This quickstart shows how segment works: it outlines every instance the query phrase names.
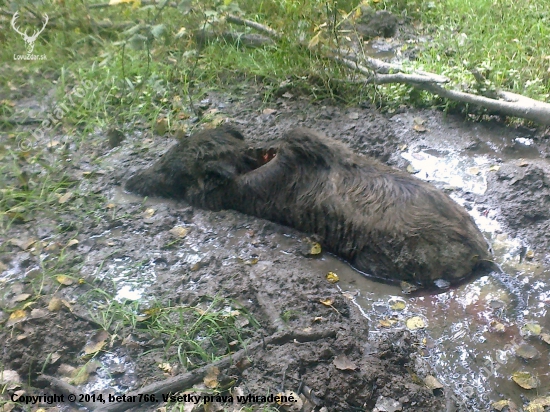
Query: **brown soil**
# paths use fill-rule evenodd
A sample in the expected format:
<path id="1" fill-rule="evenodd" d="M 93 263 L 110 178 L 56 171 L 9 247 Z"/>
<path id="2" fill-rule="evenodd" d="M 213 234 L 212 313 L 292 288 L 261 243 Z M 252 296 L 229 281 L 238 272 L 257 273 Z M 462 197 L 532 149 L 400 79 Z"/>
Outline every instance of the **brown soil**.
<path id="1" fill-rule="evenodd" d="M 76 237 L 80 243 L 66 250 L 66 267 L 80 265 L 79 276 L 87 283 L 61 287 L 52 281 L 47 281 L 34 308 L 45 309 L 53 294 L 65 299 L 76 315 L 65 306 L 58 312 L 47 312 L 46 316 L 22 321 L 13 326 L 2 325 L 0 332 L 3 349 L 0 361 L 4 368 L 17 371 L 24 382 L 30 383 L 26 393 L 45 393 L 38 378 L 39 372 L 59 376 L 59 366 L 64 363 L 77 368 L 88 361 L 80 355 L 99 328 L 91 319 L 91 312 L 102 311 L 87 297 L 97 286 L 115 294 L 111 281 L 98 278 L 98 273 L 116 259 L 132 264 L 140 262 L 155 270 L 156 278 L 144 296 L 160 305 L 197 305 L 204 299 L 216 295 L 232 299 L 249 312 L 259 323 L 259 328 L 249 326 L 244 334 L 247 344 L 259 342 L 280 330 L 335 331 L 335 336 L 304 343 L 292 342 L 270 345 L 250 354 L 248 368 L 233 366 L 222 372 L 235 380 L 235 386 L 245 393 L 260 395 L 287 390 L 306 392 L 305 387 L 312 389 L 304 410 L 326 407 L 330 411 L 388 410 L 405 411 L 450 411 L 467 410 L 454 405 L 451 391 L 432 391 L 423 384 L 423 379 L 432 372 L 424 362 L 423 331 L 403 331 L 372 334 L 356 303 L 309 266 L 310 259 L 301 253 L 305 244 L 302 234 L 288 228 L 230 211 L 210 212 L 190 207 L 182 202 L 148 200 L 148 206 L 155 209 L 154 216 L 143 218 L 142 199 L 121 194 L 120 186 L 134 171 L 155 159 L 171 145 L 173 141 L 157 136 L 148 144 L 134 134 L 122 142 L 122 147 L 111 151 L 107 142 L 72 147 L 74 158 L 66 169 L 85 193 L 100 193 L 116 206 L 98 212 L 98 216 L 83 216 L 69 209 L 65 215 L 15 225 L 2 237 L 6 283 L 0 320 L 6 321 L 12 298 L 18 293 L 32 291 L 32 271 L 39 266 L 39 255 L 7 241 L 13 238 L 36 239 L 61 245 Z M 371 109 L 313 105 L 302 99 L 281 98 L 269 104 L 275 111 L 264 115 L 262 103 L 255 98 L 235 103 L 221 96 L 211 95 L 208 106 L 221 110 L 253 140 L 278 139 L 284 131 L 299 125 L 314 128 L 346 143 L 357 152 L 374 156 L 390 164 L 403 167 L 405 163 L 399 155 L 399 146 L 422 139 L 401 119 L 420 115 L 442 124 L 441 114 L 431 111 L 406 113 L 389 119 Z M 548 163 L 525 167 L 507 165 L 491 178 L 489 192 L 482 200 L 492 207 L 500 207 L 503 222 L 535 244 L 548 248 L 550 197 Z M 164 348 L 164 342 L 136 333 L 137 345 L 123 344 L 123 339 L 134 331 L 125 328 L 108 330 L 113 338 L 110 350 L 135 367 L 136 379 L 121 384 L 125 370 L 113 372 L 111 384 L 131 390 L 167 377 L 159 368 L 159 352 L 149 351 Z M 176 246 L 166 247 L 174 240 L 168 231 L 178 224 L 190 228 L 189 234 Z M 539 133 L 539 152 L 549 152 L 548 139 Z M 354 365 L 346 370 L 336 366 L 343 355 Z M 82 176 L 83 169 L 103 172 L 86 181 Z M 322 305 L 320 299 L 333 299 L 332 306 Z M 92 158 L 105 160 L 102 165 L 91 164 Z M 60 358 L 51 363 L 51 353 L 59 354 Z M 444 127 L 429 126 L 445 135 Z M 450 119 L 466 129 L 469 125 Z M 474 141 L 465 137 L 466 146 Z M 129 276 L 139 276 L 138 269 Z"/>

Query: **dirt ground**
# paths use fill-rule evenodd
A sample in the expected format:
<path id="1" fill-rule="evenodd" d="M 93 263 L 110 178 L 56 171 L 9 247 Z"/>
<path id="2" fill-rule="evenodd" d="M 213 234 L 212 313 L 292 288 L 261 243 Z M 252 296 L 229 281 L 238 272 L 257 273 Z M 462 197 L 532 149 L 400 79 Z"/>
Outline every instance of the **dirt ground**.
<path id="1" fill-rule="evenodd" d="M 105 274 L 111 261 L 127 267 L 140 261 L 144 265 L 121 275 L 133 277 L 154 273 L 141 299 L 165 307 L 172 305 L 198 305 L 215 295 L 231 300 L 254 318 L 260 327 L 249 325 L 242 330 L 247 346 L 263 341 L 272 342 L 249 352 L 247 365 L 233 365 L 220 372 L 234 380 L 234 391 L 262 395 L 290 390 L 301 394 L 305 410 L 352 411 L 460 411 L 469 409 L 456 403 L 450 389 L 429 389 L 426 384 L 432 372 L 425 359 L 424 332 L 407 330 L 373 334 L 354 299 L 326 280 L 325 273 L 316 273 L 307 262 L 317 258 L 304 256 L 305 235 L 283 226 L 230 211 L 209 212 L 168 200 L 149 199 L 144 206 L 140 198 L 123 193 L 121 185 L 138 169 L 151 163 L 171 145 L 175 140 L 153 135 L 146 129 L 136 134 L 129 126 L 123 143 L 111 150 L 103 133 L 81 146 L 65 145 L 72 157 L 66 173 L 79 182 L 82 202 L 87 194 L 104 196 L 108 203 L 98 215 L 81 216 L 74 210 L 53 218 L 14 225 L 0 240 L 5 244 L 2 305 L 0 339 L 4 344 L 0 361 L 5 369 L 17 371 L 29 394 L 56 393 L 39 378 L 40 373 L 63 378 L 62 366 L 76 368 L 89 363 L 82 352 L 96 338 L 99 325 L 92 312 L 99 310 L 87 297 L 98 287 L 116 294 L 116 288 Z M 407 111 L 386 116 L 369 107 L 344 108 L 326 104 L 313 104 L 299 97 L 280 97 L 264 105 L 253 90 L 237 99 L 212 93 L 201 102 L 205 110 L 215 109 L 217 115 L 239 126 L 248 140 L 277 140 L 289 128 L 300 125 L 314 128 L 348 144 L 354 151 L 376 157 L 396 167 L 406 168 L 407 163 L 400 155 L 403 145 L 416 144 L 429 149 L 429 138 L 413 130 L 413 118 L 424 118 L 431 137 L 444 145 L 450 129 L 464 130 L 464 139 L 459 143 L 465 151 L 505 153 L 523 149 L 514 142 L 515 131 L 496 122 L 472 123 L 434 111 Z M 543 130 L 524 130 L 533 141 L 538 157 L 519 162 L 502 157 L 500 170 L 490 176 L 486 195 L 462 194 L 481 208 L 497 209 L 504 225 L 527 241 L 542 260 L 550 244 L 550 164 L 550 138 Z M 157 367 L 162 359 L 155 350 L 164 348 L 167 342 L 134 333 L 133 344 L 124 339 L 134 332 L 127 328 L 107 330 L 112 338 L 108 351 L 124 360 L 123 367 L 110 369 L 110 386 L 99 389 L 107 393 L 115 384 L 119 391 L 130 391 L 186 370 L 176 368 L 169 373 Z M 9 239 L 37 239 L 43 243 L 63 245 L 75 238 L 79 243 L 65 250 L 64 266 L 78 268 L 82 281 L 61 287 L 50 280 L 42 285 L 32 313 L 12 325 L 7 319 L 15 295 L 30 293 L 40 267 L 41 253 Z M 307 341 L 269 340 L 272 335 L 296 332 L 312 335 Z M 174 239 L 169 231 L 177 225 L 190 230 L 176 247 L 167 247 Z M 499 142 L 484 141 L 483 128 L 502 130 Z M 56 311 L 47 310 L 53 295 L 69 302 Z M 88 368 L 92 383 L 103 367 L 96 364 Z M 154 214 L 143 215 L 146 208 L 154 209 Z M 155 410 L 156 406 L 143 406 L 141 410 Z M 83 177 L 83 172 L 93 172 L 93 177 Z M 320 303 L 330 298 L 330 306 Z M 239 342 L 234 351 L 245 347 Z"/>

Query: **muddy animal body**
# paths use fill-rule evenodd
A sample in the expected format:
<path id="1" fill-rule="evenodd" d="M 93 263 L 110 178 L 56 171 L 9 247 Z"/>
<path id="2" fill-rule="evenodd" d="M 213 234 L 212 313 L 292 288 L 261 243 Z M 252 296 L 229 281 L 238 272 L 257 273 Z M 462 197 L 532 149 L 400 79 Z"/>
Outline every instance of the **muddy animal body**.
<path id="1" fill-rule="evenodd" d="M 131 178 L 125 187 L 129 190 L 143 194 L 168 196 L 185 199 L 191 204 L 212 210 L 231 209 L 286 225 L 319 237 L 327 250 L 345 259 L 358 269 L 373 276 L 390 280 L 405 280 L 428 286 L 440 278 L 455 283 L 470 275 L 482 262 L 490 258 L 485 239 L 465 210 L 446 195 L 431 185 L 407 174 L 389 167 L 371 158 L 354 154 L 342 144 L 309 129 L 300 128 L 289 131 L 279 143 L 269 149 L 248 147 L 240 133 L 228 126 L 200 132 L 170 149 L 158 163 Z"/>

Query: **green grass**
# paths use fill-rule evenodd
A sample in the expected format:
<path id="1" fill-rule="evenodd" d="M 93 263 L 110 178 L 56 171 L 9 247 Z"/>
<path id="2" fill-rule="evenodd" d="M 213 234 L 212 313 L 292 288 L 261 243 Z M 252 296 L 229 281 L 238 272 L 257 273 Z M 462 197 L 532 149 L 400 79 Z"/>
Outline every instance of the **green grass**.
<path id="1" fill-rule="evenodd" d="M 143 354 L 153 353 L 162 357 L 170 366 L 181 365 L 187 370 L 212 362 L 243 347 L 246 336 L 259 325 L 244 309 L 235 303 L 221 297 L 205 298 L 196 306 L 173 305 L 156 302 L 145 305 L 137 301 L 129 302 L 119 302 L 103 290 L 95 288 L 81 297 L 81 301 L 90 308 L 91 317 L 105 330 L 122 338 L 131 334 L 136 334 L 150 343 L 143 347 Z"/>
<path id="2" fill-rule="evenodd" d="M 487 79 L 483 86 L 487 89 L 498 88 L 546 101 L 550 101 L 550 3 L 543 1 L 528 1 L 520 2 L 512 0 L 495 1 L 491 0 L 454 0 L 432 1 L 402 0 L 398 1 L 385 1 L 383 5 L 393 12 L 410 16 L 421 32 L 430 39 L 419 56 L 418 62 L 425 70 L 449 76 L 455 85 L 474 85 L 474 78 L 469 70 L 476 69 Z"/>

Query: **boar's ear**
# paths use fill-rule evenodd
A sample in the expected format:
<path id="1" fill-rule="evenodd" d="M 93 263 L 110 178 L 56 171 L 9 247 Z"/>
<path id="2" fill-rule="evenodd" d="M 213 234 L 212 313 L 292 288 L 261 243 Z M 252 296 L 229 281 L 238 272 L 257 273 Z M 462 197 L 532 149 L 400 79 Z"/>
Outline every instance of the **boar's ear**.
<path id="1" fill-rule="evenodd" d="M 205 163 L 204 167 L 206 174 L 218 177 L 223 179 L 221 180 L 229 180 L 233 178 L 237 175 L 237 170 L 234 164 L 224 161 L 211 161 L 206 163 Z"/>

